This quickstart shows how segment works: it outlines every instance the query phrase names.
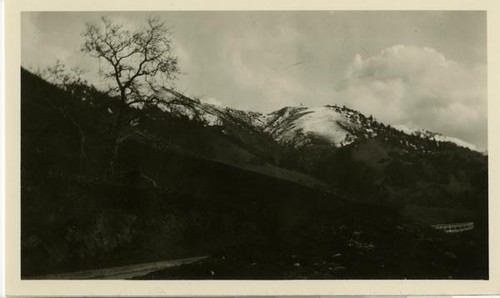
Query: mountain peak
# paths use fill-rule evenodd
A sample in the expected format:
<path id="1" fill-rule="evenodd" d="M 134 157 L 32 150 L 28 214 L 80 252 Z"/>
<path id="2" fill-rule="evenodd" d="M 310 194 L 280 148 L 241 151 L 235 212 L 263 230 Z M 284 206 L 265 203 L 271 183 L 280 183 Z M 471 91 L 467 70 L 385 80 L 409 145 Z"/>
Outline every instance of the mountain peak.
<path id="1" fill-rule="evenodd" d="M 244 111 L 192 100 L 186 100 L 163 106 L 164 111 L 187 117 L 191 119 L 197 119 L 207 126 L 223 126 L 229 124 L 240 126 L 244 126 L 253 130 L 263 131 L 279 143 L 296 147 L 301 147 L 309 145 L 324 145 L 336 147 L 342 147 L 350 144 L 360 138 L 372 138 L 377 136 L 385 126 L 374 119 L 348 107 L 336 105 L 327 105 L 318 107 L 292 106 L 284 107 L 276 111 L 266 114 L 250 111 Z M 471 150 L 478 151 L 476 146 L 460 139 L 421 129 L 415 129 L 402 125 L 394 125 L 393 128 L 408 135 L 415 136 L 439 142 L 448 142 Z"/>
<path id="2" fill-rule="evenodd" d="M 350 120 L 347 114 L 343 113 L 335 107 L 331 106 L 315 107 L 316 108 L 300 107 L 288 107 L 269 114 L 265 131 L 271 134 L 278 142 L 291 144 L 296 147 L 307 145 L 314 142 L 318 142 L 338 146 L 345 145 L 353 141 L 349 133 L 349 128 L 355 129 L 359 124 Z"/>

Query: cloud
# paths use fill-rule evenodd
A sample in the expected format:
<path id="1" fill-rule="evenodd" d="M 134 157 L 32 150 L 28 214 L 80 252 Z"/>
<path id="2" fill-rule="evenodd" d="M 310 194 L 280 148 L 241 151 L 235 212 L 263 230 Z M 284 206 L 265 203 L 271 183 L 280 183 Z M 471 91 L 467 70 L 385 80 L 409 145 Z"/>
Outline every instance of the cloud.
<path id="1" fill-rule="evenodd" d="M 274 70 L 256 64 L 250 63 L 241 52 L 234 52 L 231 57 L 231 74 L 234 81 L 238 86 L 244 90 L 255 90 L 260 94 L 260 98 L 256 98 L 255 105 L 265 103 L 266 107 L 271 110 L 277 109 L 289 104 L 290 100 L 296 98 L 305 93 L 305 91 L 300 83 L 292 78 L 286 76 L 282 76 Z"/>
<path id="2" fill-rule="evenodd" d="M 394 16 L 387 18 L 385 14 L 373 19 L 374 15 L 335 14 L 285 13 L 162 12 L 157 14 L 168 21 L 173 28 L 174 47 L 183 73 L 175 83 L 181 91 L 204 98 L 213 97 L 226 106 L 269 113 L 284 106 L 319 106 L 336 102 L 372 115 L 385 122 L 436 131 L 474 143 L 480 148 L 486 148 L 486 77 L 484 37 L 479 22 L 484 22 L 484 16 L 467 18 L 453 14 L 443 19 L 432 14 L 422 19 L 427 14 L 403 15 L 397 14 L 401 30 L 397 30 L 390 35 L 382 34 L 395 25 Z M 43 68 L 59 59 L 71 67 L 77 66 L 88 71 L 85 78 L 92 83 L 103 87 L 110 83 L 97 76 L 98 61 L 77 51 L 82 43 L 81 34 L 85 22 L 99 22 L 100 13 L 25 12 L 22 18 L 22 65 L 26 67 Z M 132 27 L 144 25 L 144 19 L 150 12 L 132 13 L 109 13 L 111 17 Z M 431 47 L 394 46 L 377 53 L 382 46 L 409 41 L 427 45 Z M 365 57 L 358 55 L 349 63 L 355 52 L 365 52 Z M 443 27 L 432 20 L 451 25 Z M 444 50 L 445 56 L 432 48 Z M 455 62 L 449 57 L 470 63 Z M 419 34 L 413 34 L 415 28 L 419 28 Z"/>
<path id="3" fill-rule="evenodd" d="M 318 105 L 330 103 L 325 98 L 333 93 L 333 88 L 327 88 L 330 92 L 311 88 L 311 78 L 304 79 L 303 74 L 314 70 L 308 65 L 311 61 L 309 54 L 301 45 L 306 44 L 307 37 L 293 27 L 281 25 L 277 25 L 269 28 L 261 26 L 256 28 L 252 27 L 255 32 L 243 32 L 238 36 L 225 40 L 224 45 L 228 60 L 228 64 L 224 72 L 231 82 L 233 87 L 238 90 L 238 96 L 233 104 L 235 107 L 266 112 L 270 112 L 286 106 L 303 104 L 308 105 Z"/>
<path id="4" fill-rule="evenodd" d="M 383 50 L 376 56 L 364 58 L 357 54 L 347 71 L 344 79 L 337 88 L 337 102 L 348 105 L 365 113 L 374 115 L 377 119 L 390 124 L 426 129 L 462 139 L 475 144 L 480 148 L 486 148 L 487 132 L 486 68 L 482 65 L 466 65 L 448 59 L 442 54 L 431 48 L 411 46 L 398 45 Z"/>

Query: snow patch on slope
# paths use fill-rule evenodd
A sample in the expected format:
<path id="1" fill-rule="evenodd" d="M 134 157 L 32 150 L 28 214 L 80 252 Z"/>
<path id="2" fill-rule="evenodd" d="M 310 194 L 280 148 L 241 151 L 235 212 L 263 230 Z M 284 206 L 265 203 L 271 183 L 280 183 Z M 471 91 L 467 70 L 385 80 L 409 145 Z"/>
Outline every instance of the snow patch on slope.
<path id="1" fill-rule="evenodd" d="M 249 111 L 243 111 L 190 99 L 186 99 L 173 104 L 164 104 L 160 107 L 165 111 L 177 115 L 187 117 L 192 120 L 198 120 L 206 126 L 225 126 L 229 124 L 238 126 L 246 129 L 263 131 L 269 134 L 279 143 L 300 147 L 311 144 L 326 144 L 337 147 L 347 146 L 359 138 L 371 138 L 377 136 L 377 124 L 372 117 L 367 117 L 356 111 L 334 105 L 313 108 L 303 107 L 287 107 L 268 114 Z M 421 129 L 413 129 L 403 125 L 393 125 L 394 128 L 407 134 L 442 142 L 449 142 L 478 152 L 476 146 L 462 140 Z"/>
<path id="2" fill-rule="evenodd" d="M 203 103 L 193 100 L 185 100 L 171 104 L 165 103 L 160 106 L 163 111 L 176 115 L 188 117 L 191 120 L 197 120 L 201 122 L 206 126 L 223 126 L 227 123 L 231 122 L 232 123 L 246 124 L 253 127 L 262 128 L 265 124 L 265 119 L 261 113 L 249 111 L 243 111 L 217 105 L 207 103 Z"/>
<path id="3" fill-rule="evenodd" d="M 477 147 L 475 145 L 454 137 L 445 136 L 437 133 L 422 129 L 418 129 L 410 128 L 404 125 L 394 125 L 393 127 L 398 130 L 403 132 L 409 135 L 415 135 L 421 137 L 425 137 L 434 140 L 438 142 L 450 142 L 455 144 L 461 147 L 467 148 L 471 150 L 478 151 Z"/>
<path id="4" fill-rule="evenodd" d="M 202 122 L 207 126 L 212 126 L 223 125 L 223 122 L 221 118 L 218 114 L 218 109 L 214 106 L 207 104 L 203 105 L 195 102 L 190 102 L 186 104 L 163 104 L 159 107 L 164 111 L 172 114 L 186 117 L 191 120 L 197 120 Z"/>
<path id="5" fill-rule="evenodd" d="M 314 139 L 319 139 L 332 145 L 337 146 L 341 146 L 346 145 L 352 142 L 350 135 L 346 128 L 357 125 L 352 122 L 344 115 L 334 110 L 333 108 L 325 106 L 316 108 L 291 108 L 289 107 L 270 114 L 268 121 L 269 123 L 265 130 L 273 135 L 278 142 L 285 143 L 290 143 L 296 146 L 308 145 Z"/>

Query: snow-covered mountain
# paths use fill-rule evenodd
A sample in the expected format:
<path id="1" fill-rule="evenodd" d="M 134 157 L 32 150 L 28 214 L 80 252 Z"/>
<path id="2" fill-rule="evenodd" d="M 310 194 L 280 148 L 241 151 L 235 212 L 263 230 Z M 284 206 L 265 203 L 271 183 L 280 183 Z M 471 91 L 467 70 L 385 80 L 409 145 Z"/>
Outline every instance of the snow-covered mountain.
<path id="1" fill-rule="evenodd" d="M 340 147 L 348 145 L 360 138 L 366 139 L 376 137 L 387 126 L 375 120 L 372 116 L 368 117 L 357 111 L 348 108 L 344 106 L 330 105 L 312 108 L 306 107 L 285 107 L 279 110 L 266 114 L 250 111 L 244 111 L 201 102 L 202 101 L 185 98 L 181 101 L 163 105 L 161 109 L 171 113 L 199 120 L 207 126 L 225 126 L 229 124 L 243 129 L 260 131 L 269 135 L 280 144 L 296 147 L 301 147 L 313 144 Z M 445 136 L 441 134 L 421 129 L 413 129 L 397 124 L 394 128 L 399 131 L 411 136 L 416 136 L 438 142 L 450 142 L 462 147 L 477 151 L 474 145 L 457 138 Z"/>
<path id="2" fill-rule="evenodd" d="M 271 113 L 266 116 L 266 125 L 264 131 L 268 132 L 278 142 L 298 147 L 310 144 L 328 144 L 337 147 L 345 146 L 356 140 L 358 136 L 369 137 L 376 136 L 372 119 L 366 117 L 360 113 L 344 107 L 334 106 L 326 106 L 317 108 L 295 107 L 287 107 Z"/>

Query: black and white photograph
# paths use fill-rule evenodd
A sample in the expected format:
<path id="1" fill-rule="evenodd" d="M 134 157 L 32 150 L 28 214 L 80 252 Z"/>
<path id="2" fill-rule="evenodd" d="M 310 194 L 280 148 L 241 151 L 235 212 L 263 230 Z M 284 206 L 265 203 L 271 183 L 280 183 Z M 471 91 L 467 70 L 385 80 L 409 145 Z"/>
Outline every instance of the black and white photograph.
<path id="1" fill-rule="evenodd" d="M 23 296 L 187 296 L 194 297 L 283 295 L 325 297 L 333 295 L 417 295 L 499 294 L 498 175 L 498 106 L 499 48 L 500 9 L 485 1 L 445 1 L 434 4 L 424 1 L 280 1 L 194 1 L 88 2 L 7 0 L 5 16 L 5 195 L 6 251 L 5 259 L 7 295 Z"/>
<path id="2" fill-rule="evenodd" d="M 66 12 L 22 12 L 21 17 L 21 252 L 21 279 L 63 279 L 208 280 L 488 279 L 488 181 L 486 12 L 482 11 L 188 11 Z"/>

